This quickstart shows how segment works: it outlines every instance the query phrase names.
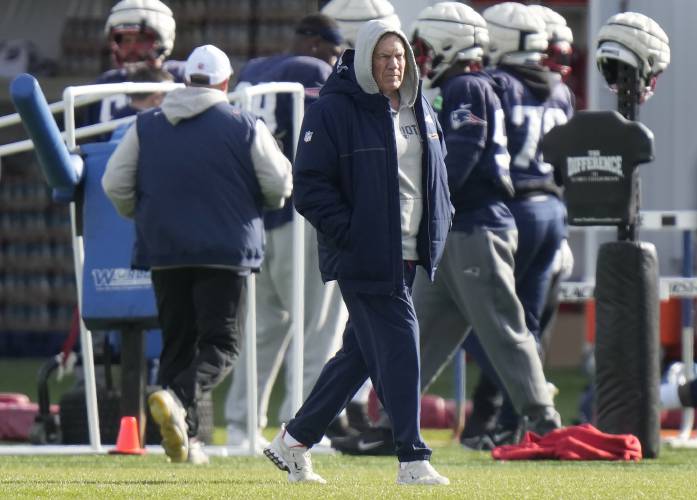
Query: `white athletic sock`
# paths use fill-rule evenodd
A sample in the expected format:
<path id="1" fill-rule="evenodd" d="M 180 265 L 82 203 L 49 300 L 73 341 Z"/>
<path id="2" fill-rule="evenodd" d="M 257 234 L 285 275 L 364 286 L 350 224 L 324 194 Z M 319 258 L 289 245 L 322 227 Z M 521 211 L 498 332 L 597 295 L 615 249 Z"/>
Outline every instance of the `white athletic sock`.
<path id="1" fill-rule="evenodd" d="M 300 442 L 290 435 L 290 434 L 286 429 L 282 437 L 282 438 L 284 442 L 289 448 L 298 447 L 307 447 L 302 443 Z"/>
<path id="2" fill-rule="evenodd" d="M 678 385 L 669 383 L 665 383 L 660 385 L 660 397 L 661 407 L 664 409 L 670 409 L 681 408 L 682 406 L 678 393 Z"/>

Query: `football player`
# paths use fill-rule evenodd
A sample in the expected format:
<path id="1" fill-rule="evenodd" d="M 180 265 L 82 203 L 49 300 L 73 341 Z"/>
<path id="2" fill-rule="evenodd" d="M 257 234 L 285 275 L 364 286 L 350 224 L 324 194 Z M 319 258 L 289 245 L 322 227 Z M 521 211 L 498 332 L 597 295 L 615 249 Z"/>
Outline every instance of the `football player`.
<path id="1" fill-rule="evenodd" d="M 171 73 L 175 81 L 184 82 L 184 63 L 180 61 L 169 61 L 165 59 L 171 54 L 174 45 L 176 24 L 171 9 L 159 0 L 120 0 L 111 10 L 104 29 L 108 42 L 113 68 L 100 75 L 94 83 L 99 84 L 126 82 L 136 67 L 143 65 L 163 69 Z M 110 122 L 116 110 L 129 104 L 128 96 L 123 93 L 107 97 L 88 108 L 87 123 Z"/>
<path id="2" fill-rule="evenodd" d="M 562 61 L 551 61 L 546 57 L 550 39 L 564 38 L 563 49 L 570 40 L 570 32 L 558 15 L 551 16 L 549 25 L 545 21 L 545 11 L 513 2 L 506 2 L 487 8 L 483 14 L 490 28 L 489 62 L 492 66 L 489 71 L 499 85 L 511 160 L 511 175 L 516 194 L 507 204 L 514 216 L 518 230 L 518 246 L 515 258 L 516 291 L 524 307 L 527 327 L 539 343 L 541 332 L 541 321 L 555 269 L 555 259 L 566 237 L 566 210 L 561 198 L 561 191 L 552 166 L 544 161 L 540 147 L 543 135 L 556 125 L 565 123 L 573 113 L 573 97 L 568 87 L 561 82 L 563 74 L 569 75 L 564 65 L 556 66 L 559 72 L 551 71 L 545 64 L 552 65 Z M 503 388 L 496 372 L 486 368 L 489 362 L 474 355 L 483 369 L 476 393 L 483 405 L 494 411 L 496 386 Z M 494 442 L 507 440 L 506 436 L 515 435 L 520 423 L 509 398 L 499 416 Z M 479 448 L 483 438 L 473 424 L 491 421 L 475 403 L 474 415 L 462 436 L 464 445 Z M 469 340 L 468 350 L 482 354 L 476 343 L 481 336 Z M 564 248 L 568 270 L 568 244 Z M 549 391 L 553 395 L 557 389 L 550 384 Z"/>

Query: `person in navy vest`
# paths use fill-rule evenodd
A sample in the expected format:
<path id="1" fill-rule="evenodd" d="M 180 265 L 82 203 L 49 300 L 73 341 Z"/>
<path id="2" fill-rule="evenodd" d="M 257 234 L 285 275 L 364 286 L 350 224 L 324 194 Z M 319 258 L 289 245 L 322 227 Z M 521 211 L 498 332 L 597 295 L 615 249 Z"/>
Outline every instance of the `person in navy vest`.
<path id="1" fill-rule="evenodd" d="M 293 364 L 288 355 L 291 338 L 293 293 L 293 202 L 289 199 L 282 209 L 265 211 L 264 222 L 267 246 L 264 266 L 256 280 L 257 327 L 257 371 L 259 394 L 258 408 L 260 429 L 266 426 L 269 400 L 276 377 L 285 359 L 286 374 L 285 395 L 279 414 L 279 421 L 287 421 L 292 417 L 291 379 Z M 298 21 L 290 52 L 272 56 L 253 59 L 241 70 L 236 89 L 267 82 L 299 82 L 305 87 L 305 105 L 309 105 L 318 98 L 319 90 L 330 74 L 339 54 L 342 40 L 335 22 L 323 14 L 311 14 Z M 335 351 L 348 316 L 338 286 L 334 283 L 323 284 L 318 270 L 315 229 L 306 223 L 305 234 L 305 274 L 303 368 L 303 396 L 308 395 L 325 363 Z M 252 98 L 253 113 L 261 118 L 280 143 L 287 158 L 292 159 L 293 151 L 292 101 L 290 94 L 269 94 Z M 225 416 L 227 423 L 227 445 L 248 447 L 247 432 L 247 408 L 246 365 L 244 347 L 225 401 Z M 257 440 L 262 447 L 268 445 L 259 431 Z"/>
<path id="2" fill-rule="evenodd" d="M 207 457 L 195 437 L 198 425 L 197 402 L 231 371 L 240 349 L 239 314 L 245 276 L 259 270 L 264 254 L 262 207 L 279 208 L 293 188 L 290 164 L 280 151 L 274 139 L 262 121 L 231 106 L 227 98 L 228 82 L 232 71 L 227 55 L 210 44 L 194 49 L 186 62 L 187 86 L 168 93 L 160 107 L 139 114 L 135 124 L 125 134 L 109 161 L 102 182 L 103 188 L 119 213 L 135 220 L 136 237 L 132 265 L 135 269 L 150 269 L 163 336 L 163 343 L 158 380 L 164 389 L 151 394 L 148 401 L 151 414 L 160 427 L 165 451 L 173 462 L 207 463 Z"/>
<path id="3" fill-rule="evenodd" d="M 443 136 L 435 113 L 420 92 L 418 70 L 406 35 L 378 19 L 365 23 L 359 31 L 355 50 L 346 49 L 321 92 L 319 100 L 306 111 L 294 168 L 295 208 L 317 229 L 320 272 L 324 281 L 337 281 L 350 315 L 341 348 L 323 369 L 317 383 L 295 416 L 263 452 L 277 467 L 288 472 L 289 482 L 326 482 L 312 469 L 309 448 L 318 443 L 329 425 L 369 376 L 394 426 L 395 452 L 399 461 L 397 481 L 402 484 L 449 484 L 430 464 L 431 451 L 421 439 L 419 428 L 419 332 L 410 291 L 417 265 L 423 266 L 432 279 L 440 259 L 452 218 L 444 156 Z"/>

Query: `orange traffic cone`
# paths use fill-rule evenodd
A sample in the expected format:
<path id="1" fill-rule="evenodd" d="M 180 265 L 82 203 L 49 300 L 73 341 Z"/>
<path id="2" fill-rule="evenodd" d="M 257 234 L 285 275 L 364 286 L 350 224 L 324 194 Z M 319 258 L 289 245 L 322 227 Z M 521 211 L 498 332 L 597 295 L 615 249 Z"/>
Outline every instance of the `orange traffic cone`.
<path id="1" fill-rule="evenodd" d="M 135 417 L 131 416 L 124 416 L 121 419 L 119 432 L 115 449 L 111 450 L 110 453 L 115 454 L 136 454 L 143 455 L 146 451 L 140 444 L 138 423 Z"/>

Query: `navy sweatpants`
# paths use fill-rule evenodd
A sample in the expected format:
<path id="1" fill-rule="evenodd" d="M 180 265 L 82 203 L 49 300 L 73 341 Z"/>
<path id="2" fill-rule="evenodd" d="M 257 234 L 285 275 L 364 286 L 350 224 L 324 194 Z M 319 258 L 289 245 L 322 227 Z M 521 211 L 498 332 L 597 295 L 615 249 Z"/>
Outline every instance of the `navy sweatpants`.
<path id="1" fill-rule="evenodd" d="M 527 327 L 539 342 L 540 336 L 540 319 L 544 308 L 552 277 L 554 257 L 566 233 L 566 210 L 563 202 L 553 195 L 542 195 L 529 198 L 516 199 L 506 202 L 515 219 L 519 237 L 515 260 L 516 291 L 525 311 Z"/>
<path id="2" fill-rule="evenodd" d="M 309 447 L 320 441 L 330 423 L 340 412 L 369 376 L 378 395 L 393 424 L 393 432 L 397 457 L 401 462 L 430 459 L 431 451 L 422 440 L 419 429 L 420 411 L 420 378 L 418 326 L 411 296 L 411 289 L 415 272 L 414 263 L 404 263 L 405 281 L 399 292 L 392 295 L 380 295 L 349 291 L 339 283 L 349 315 L 341 349 L 325 365 L 314 388 L 294 418 L 289 422 L 287 429 L 291 436 Z"/>

